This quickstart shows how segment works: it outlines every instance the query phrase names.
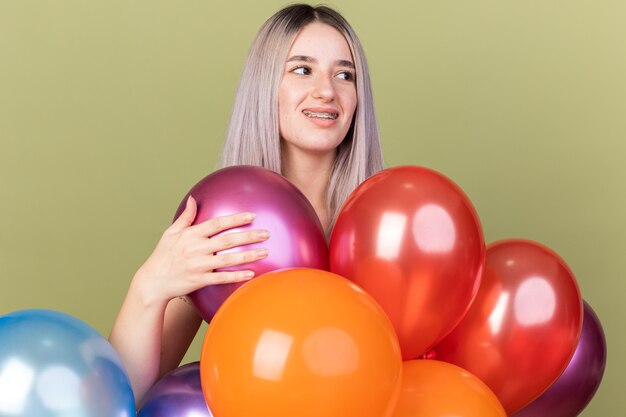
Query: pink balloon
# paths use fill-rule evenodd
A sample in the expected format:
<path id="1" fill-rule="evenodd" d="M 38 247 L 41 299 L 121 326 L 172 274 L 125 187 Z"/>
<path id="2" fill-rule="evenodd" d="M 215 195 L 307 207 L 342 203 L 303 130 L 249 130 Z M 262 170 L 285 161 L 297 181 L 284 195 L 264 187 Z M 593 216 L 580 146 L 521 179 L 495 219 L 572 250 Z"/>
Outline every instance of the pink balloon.
<path id="1" fill-rule="evenodd" d="M 249 225 L 230 229 L 222 233 L 246 230 L 266 229 L 272 236 L 266 241 L 230 249 L 222 253 L 265 248 L 269 249 L 269 255 L 264 259 L 248 264 L 221 269 L 226 270 L 249 269 L 255 271 L 255 277 L 274 270 L 293 267 L 305 267 L 328 270 L 328 250 L 321 224 L 314 209 L 306 197 L 293 184 L 277 173 L 260 167 L 250 166 L 233 166 L 221 169 L 209 175 L 196 184 L 183 199 L 176 213 L 176 219 L 184 209 L 187 198 L 190 194 L 197 200 L 198 209 L 194 225 L 219 216 L 249 211 L 256 214 L 255 220 Z M 191 299 L 205 321 L 209 321 L 229 295 L 244 283 L 233 283 L 207 286 L 190 294 Z"/>

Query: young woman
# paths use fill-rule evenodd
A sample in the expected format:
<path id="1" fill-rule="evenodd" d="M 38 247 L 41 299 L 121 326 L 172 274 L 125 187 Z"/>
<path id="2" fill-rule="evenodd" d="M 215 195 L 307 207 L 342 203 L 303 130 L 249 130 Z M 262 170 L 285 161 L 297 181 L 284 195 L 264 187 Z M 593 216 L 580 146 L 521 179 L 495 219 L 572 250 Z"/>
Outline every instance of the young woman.
<path id="1" fill-rule="evenodd" d="M 295 5 L 280 10 L 263 25 L 253 43 L 239 85 L 222 158 L 223 166 L 247 164 L 261 166 L 282 174 L 302 191 L 312 204 L 328 234 L 338 210 L 351 191 L 362 181 L 382 168 L 382 157 L 368 71 L 364 53 L 356 34 L 342 16 L 330 8 Z M 185 295 L 204 286 L 246 280 L 253 277 L 243 264 L 267 257 L 267 250 L 248 251 L 227 255 L 214 254 L 225 249 L 268 239 L 271 231 L 259 230 L 217 235 L 221 231 L 253 222 L 254 213 L 235 213 L 192 226 L 196 211 L 196 202 L 190 197 L 183 213 L 165 232 L 151 255 L 135 274 L 110 336 L 110 341 L 120 354 L 126 366 L 138 402 L 161 375 L 178 366 L 202 321 Z M 212 272 L 216 269 L 241 264 L 243 270 L 235 272 Z"/>

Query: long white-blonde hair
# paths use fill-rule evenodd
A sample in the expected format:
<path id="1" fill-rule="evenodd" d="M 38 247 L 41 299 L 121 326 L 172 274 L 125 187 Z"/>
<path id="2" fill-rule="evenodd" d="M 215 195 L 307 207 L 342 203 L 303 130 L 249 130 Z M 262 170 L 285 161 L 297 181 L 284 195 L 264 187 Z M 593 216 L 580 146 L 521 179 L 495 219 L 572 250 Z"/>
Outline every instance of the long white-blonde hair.
<path id="1" fill-rule="evenodd" d="M 243 165 L 261 166 L 282 174 L 278 106 L 278 92 L 288 52 L 295 38 L 302 28 L 313 22 L 320 22 L 335 28 L 345 37 L 355 62 L 357 105 L 352 124 L 345 138 L 339 146 L 329 179 L 326 199 L 329 218 L 332 225 L 342 205 L 350 193 L 365 179 L 383 168 L 383 160 L 379 140 L 378 125 L 374 107 L 371 85 L 365 54 L 358 38 L 348 22 L 338 12 L 328 7 L 297 4 L 283 8 L 267 20 L 258 33 L 251 47 L 240 81 L 222 154 L 222 166 Z"/>

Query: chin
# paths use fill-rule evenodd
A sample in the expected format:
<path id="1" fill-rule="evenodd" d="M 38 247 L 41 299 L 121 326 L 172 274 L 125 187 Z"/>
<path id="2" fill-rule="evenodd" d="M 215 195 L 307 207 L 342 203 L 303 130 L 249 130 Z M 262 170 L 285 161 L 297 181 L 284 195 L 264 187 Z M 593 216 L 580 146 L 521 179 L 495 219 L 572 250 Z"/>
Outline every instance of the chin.
<path id="1" fill-rule="evenodd" d="M 287 146 L 304 153 L 318 156 L 322 156 L 331 153 L 335 153 L 337 149 L 342 142 L 344 138 L 338 139 L 337 135 L 320 135 L 318 131 L 316 136 L 316 133 L 311 134 L 290 140 L 282 138 L 283 146 Z"/>
<path id="2" fill-rule="evenodd" d="M 311 153 L 323 155 L 331 153 L 335 153 L 337 149 L 341 142 L 334 142 L 323 146 L 319 146 L 319 143 L 317 146 L 303 147 L 303 151 L 304 150 Z"/>

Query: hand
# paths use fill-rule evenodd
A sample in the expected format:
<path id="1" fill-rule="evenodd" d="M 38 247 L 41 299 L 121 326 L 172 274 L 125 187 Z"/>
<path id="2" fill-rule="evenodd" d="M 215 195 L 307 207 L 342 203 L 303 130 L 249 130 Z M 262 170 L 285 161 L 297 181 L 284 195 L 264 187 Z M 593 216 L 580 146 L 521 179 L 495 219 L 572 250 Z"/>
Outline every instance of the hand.
<path id="1" fill-rule="evenodd" d="M 254 277 L 254 272 L 249 270 L 212 272 L 216 269 L 253 262 L 268 256 L 267 248 L 232 253 L 220 254 L 215 253 L 231 248 L 269 239 L 269 232 L 264 230 L 255 230 L 227 233 L 215 236 L 222 231 L 251 223 L 254 218 L 254 213 L 242 213 L 214 218 L 192 226 L 197 210 L 196 200 L 189 196 L 186 207 L 179 217 L 163 234 L 154 251 L 138 271 L 133 282 L 140 286 L 140 292 L 146 303 L 157 302 L 167 302 L 176 297 L 187 294 L 208 285 L 244 281 Z"/>

